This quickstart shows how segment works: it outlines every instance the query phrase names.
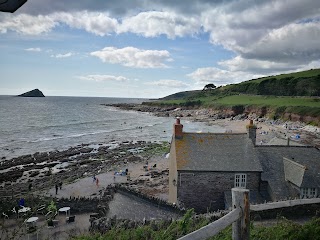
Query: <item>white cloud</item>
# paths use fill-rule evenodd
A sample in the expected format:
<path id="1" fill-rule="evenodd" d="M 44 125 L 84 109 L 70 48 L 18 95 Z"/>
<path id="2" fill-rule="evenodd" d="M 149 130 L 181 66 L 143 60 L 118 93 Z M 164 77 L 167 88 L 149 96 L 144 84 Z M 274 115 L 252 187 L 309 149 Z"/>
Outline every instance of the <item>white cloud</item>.
<path id="1" fill-rule="evenodd" d="M 61 54 L 51 55 L 51 57 L 60 58 L 65 58 L 70 57 L 75 54 L 72 54 L 74 53 L 69 52 L 65 54 Z"/>
<path id="2" fill-rule="evenodd" d="M 58 23 L 53 19 L 49 16 L 44 16 L 40 15 L 36 16 L 32 16 L 24 14 L 19 14 L 21 15 L 2 15 L 2 18 L 0 18 L 0 31 L 1 33 L 5 33 L 9 30 L 17 32 L 22 34 L 33 35 L 38 35 L 44 33 L 50 32 Z"/>
<path id="3" fill-rule="evenodd" d="M 78 79 L 90 81 L 102 82 L 105 81 L 124 81 L 129 80 L 125 77 L 121 76 L 105 75 L 87 75 L 85 76 L 77 76 Z"/>
<path id="4" fill-rule="evenodd" d="M 234 58 L 229 60 L 221 61 L 218 64 L 223 67 L 229 70 L 230 71 L 238 71 L 247 72 L 258 73 L 273 74 L 279 72 L 287 71 L 291 69 L 295 69 L 299 66 L 293 65 L 291 65 L 287 63 L 282 63 L 271 61 L 262 60 L 254 59 L 245 59 L 240 56 L 238 56 Z"/>
<path id="5" fill-rule="evenodd" d="M 275 61 L 296 63 L 310 61 L 320 59 L 320 46 L 319 42 L 320 36 L 320 22 L 307 22 L 309 23 L 290 24 L 278 29 L 273 30 L 263 37 L 260 41 L 256 42 L 249 47 L 243 50 L 241 53 L 244 57 L 249 58 L 254 58 Z"/>
<path id="6" fill-rule="evenodd" d="M 307 70 L 320 68 L 320 60 L 315 60 L 317 61 L 313 61 L 306 65 L 304 65 L 297 69 L 296 71 L 302 71 Z"/>
<path id="7" fill-rule="evenodd" d="M 25 51 L 39 52 L 42 51 L 41 48 L 29 48 L 25 49 Z"/>
<path id="8" fill-rule="evenodd" d="M 164 79 L 162 80 L 155 81 L 151 82 L 145 84 L 150 85 L 152 85 L 161 87 L 178 88 L 182 88 L 187 87 L 190 85 L 188 84 L 187 84 L 181 81 L 177 80 Z"/>
<path id="9" fill-rule="evenodd" d="M 93 12 L 81 11 L 83 12 L 67 13 L 62 12 L 58 13 L 55 13 L 51 15 L 55 21 L 64 23 L 73 28 L 82 29 L 99 36 L 104 36 L 115 32 L 118 24 L 117 20 L 109 17 L 105 14 L 100 12 Z"/>
<path id="10" fill-rule="evenodd" d="M 202 11 L 201 18 L 205 31 L 209 32 L 210 34 L 211 41 L 216 44 L 220 44 L 229 49 L 236 51 L 243 50 L 265 37 L 270 31 L 281 28 L 292 23 L 302 22 L 306 19 L 312 19 L 319 15 L 320 9 L 320 2 L 311 0 L 302 1 L 298 0 L 293 0 L 289 2 L 280 0 L 270 1 L 259 1 L 254 3 L 250 1 L 241 0 L 243 1 L 231 1 L 216 8 L 210 8 L 206 11 Z"/>
<path id="11" fill-rule="evenodd" d="M 230 71 L 243 71 L 264 74 L 275 74 L 303 69 L 307 66 L 313 66 L 317 64 L 310 64 L 320 59 L 320 47 L 318 39 L 320 39 L 320 22 L 309 22 L 305 23 L 296 23 L 290 24 L 278 29 L 272 30 L 260 40 L 254 43 L 249 46 L 238 51 L 240 55 L 232 59 L 219 62 L 220 65 L 226 68 Z"/>
<path id="12" fill-rule="evenodd" d="M 120 49 L 113 47 L 107 47 L 99 51 L 91 52 L 90 55 L 95 56 L 99 58 L 104 62 L 115 64 L 120 64 L 128 67 L 141 68 L 165 68 L 168 66 L 162 62 L 170 60 L 170 53 L 165 50 L 147 50 L 139 49 L 132 47 L 127 47 Z"/>
<path id="13" fill-rule="evenodd" d="M 136 14 L 137 12 L 148 11 L 156 9 L 169 10 L 173 10 L 177 12 L 192 13 L 198 13 L 201 9 L 213 8 L 220 4 L 224 2 L 223 0 L 196 0 L 198 1 L 190 0 L 170 0 L 152 1 L 130 0 L 104 1 L 99 0 L 85 1 L 74 1 L 56 0 L 54 1 L 50 0 L 33 0 L 22 6 L 24 7 L 18 10 L 21 12 L 32 14 L 49 14 L 53 12 L 65 11 L 68 12 L 73 12 L 86 10 L 94 12 L 96 11 L 107 12 L 111 14 L 116 17 L 132 15 Z"/>
<path id="14" fill-rule="evenodd" d="M 199 68 L 186 76 L 190 77 L 197 82 L 195 83 L 200 85 L 202 84 L 213 83 L 216 85 L 222 85 L 241 82 L 242 81 L 260 77 L 263 75 L 256 74 L 252 74 L 240 71 L 230 71 L 217 68 L 213 67 L 209 67 L 205 68 Z"/>
<path id="15" fill-rule="evenodd" d="M 281 71 L 300 69 L 320 60 L 320 46 L 318 42 L 320 38 L 320 1 L 310 0 L 293 0 L 289 1 L 277 0 L 270 1 L 266 0 L 256 1 L 239 0 L 221 1 L 200 0 L 195 2 L 190 0 L 180 1 L 171 0 L 157 1 L 122 0 L 115 2 L 101 1 L 92 3 L 82 2 L 66 2 L 62 0 L 57 0 L 51 3 L 47 0 L 35 0 L 22 7 L 20 12 L 41 15 L 17 14 L 8 14 L 0 15 L 0 33 L 14 31 L 20 34 L 37 35 L 50 32 L 57 26 L 64 24 L 72 28 L 82 29 L 90 33 L 100 36 L 131 33 L 146 37 L 158 37 L 163 35 L 170 39 L 187 36 L 197 36 L 203 33 L 208 33 L 210 37 L 209 41 L 213 44 L 221 45 L 226 49 L 233 51 L 238 57 L 219 63 L 229 71 L 235 71 L 266 74 Z M 121 64 L 125 66 L 140 68 L 160 68 L 167 67 L 166 63 L 172 60 L 169 56 L 169 52 L 163 51 L 131 49 L 130 47 L 121 49 L 106 48 L 102 50 L 90 53 L 105 62 Z"/>
<path id="16" fill-rule="evenodd" d="M 177 37 L 182 37 L 188 35 L 194 35 L 199 33 L 201 25 L 200 20 L 193 17 L 188 17 L 181 15 L 179 15 L 173 12 L 168 12 L 151 11 L 147 12 L 142 12 L 132 17 L 124 18 L 121 25 L 120 25 L 117 33 L 130 32 L 142 35 L 146 37 L 156 37 L 160 35 L 166 35 L 170 39 L 174 39 Z"/>
<path id="17" fill-rule="evenodd" d="M 0 32 L 4 33 L 9 30 L 28 35 L 39 35 L 50 31 L 56 26 L 60 24 L 65 24 L 72 28 L 82 29 L 90 33 L 101 36 L 131 32 L 132 33 L 142 35 L 146 37 L 156 37 L 160 35 L 165 35 L 169 38 L 172 39 L 189 35 L 195 35 L 199 33 L 201 26 L 200 19 L 192 17 L 180 15 L 170 12 L 149 11 L 140 13 L 134 16 L 120 18 L 121 23 L 115 18 L 109 17 L 108 13 L 96 12 L 81 11 L 72 13 L 62 12 L 56 12 L 45 16 L 41 15 L 35 16 L 24 14 L 6 16 L 0 23 Z"/>

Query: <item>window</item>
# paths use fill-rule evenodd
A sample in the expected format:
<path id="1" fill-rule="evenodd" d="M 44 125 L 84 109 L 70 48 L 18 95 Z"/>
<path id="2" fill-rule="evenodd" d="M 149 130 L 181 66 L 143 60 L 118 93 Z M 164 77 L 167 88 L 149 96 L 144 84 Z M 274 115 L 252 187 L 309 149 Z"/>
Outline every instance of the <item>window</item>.
<path id="1" fill-rule="evenodd" d="M 315 188 L 301 188 L 301 198 L 313 198 L 317 197 L 317 189 Z"/>
<path id="2" fill-rule="evenodd" d="M 309 197 L 316 197 L 317 193 L 316 195 L 316 188 L 310 188 L 309 191 Z"/>
<path id="3" fill-rule="evenodd" d="M 302 188 L 302 198 L 306 198 L 308 195 L 308 189 L 306 188 Z"/>
<path id="4" fill-rule="evenodd" d="M 235 187 L 246 188 L 246 174 L 235 174 Z"/>

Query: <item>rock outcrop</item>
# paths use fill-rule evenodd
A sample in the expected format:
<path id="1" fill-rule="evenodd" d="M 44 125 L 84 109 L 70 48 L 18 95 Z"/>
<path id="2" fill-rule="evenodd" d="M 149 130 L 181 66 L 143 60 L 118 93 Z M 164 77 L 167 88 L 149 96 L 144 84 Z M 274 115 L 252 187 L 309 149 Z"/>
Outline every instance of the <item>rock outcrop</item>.
<path id="1" fill-rule="evenodd" d="M 38 89 L 33 89 L 35 90 L 32 90 L 28 92 L 24 93 L 20 95 L 17 96 L 20 97 L 45 97 L 43 93 Z"/>

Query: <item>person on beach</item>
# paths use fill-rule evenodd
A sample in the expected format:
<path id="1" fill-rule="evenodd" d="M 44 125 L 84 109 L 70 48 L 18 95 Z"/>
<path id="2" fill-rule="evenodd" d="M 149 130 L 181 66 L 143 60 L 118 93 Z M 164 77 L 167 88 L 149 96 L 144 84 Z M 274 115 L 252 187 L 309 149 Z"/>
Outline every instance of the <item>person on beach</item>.
<path id="1" fill-rule="evenodd" d="M 96 182 L 96 177 L 97 176 L 93 175 L 93 183 Z"/>
<path id="2" fill-rule="evenodd" d="M 60 180 L 59 185 L 60 191 L 62 188 L 62 180 L 61 182 Z"/>
<path id="3" fill-rule="evenodd" d="M 58 184 L 55 184 L 56 196 L 58 193 Z"/>
<path id="4" fill-rule="evenodd" d="M 100 179 L 96 178 L 96 186 L 99 187 L 99 180 Z"/>
<path id="5" fill-rule="evenodd" d="M 19 203 L 19 204 L 20 207 L 24 207 L 25 205 L 25 199 L 24 198 L 20 198 Z"/>

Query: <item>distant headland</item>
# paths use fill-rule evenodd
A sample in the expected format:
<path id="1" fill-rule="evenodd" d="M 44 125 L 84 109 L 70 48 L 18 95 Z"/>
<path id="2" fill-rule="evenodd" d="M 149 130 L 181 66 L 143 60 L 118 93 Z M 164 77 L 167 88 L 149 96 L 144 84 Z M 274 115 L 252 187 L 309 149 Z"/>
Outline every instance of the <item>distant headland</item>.
<path id="1" fill-rule="evenodd" d="M 43 93 L 38 89 L 33 89 L 35 90 L 32 90 L 28 92 L 18 95 L 18 97 L 45 97 Z"/>

